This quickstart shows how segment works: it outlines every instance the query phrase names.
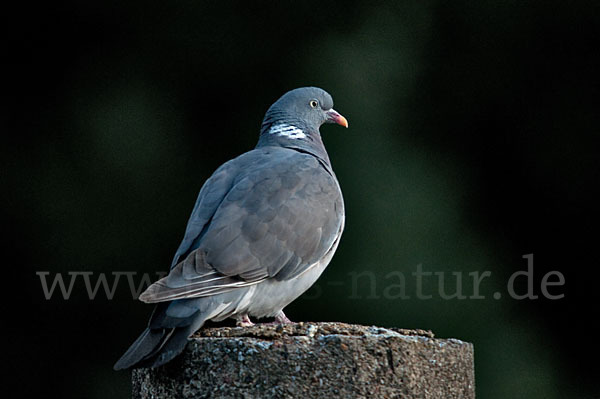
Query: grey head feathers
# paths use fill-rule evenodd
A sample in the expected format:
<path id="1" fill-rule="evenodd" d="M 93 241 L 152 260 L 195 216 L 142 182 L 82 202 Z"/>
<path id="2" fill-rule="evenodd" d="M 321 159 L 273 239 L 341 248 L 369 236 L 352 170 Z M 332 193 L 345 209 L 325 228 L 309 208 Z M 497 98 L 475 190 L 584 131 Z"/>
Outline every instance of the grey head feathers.
<path id="1" fill-rule="evenodd" d="M 323 123 L 336 123 L 347 127 L 347 120 L 333 109 L 333 100 L 330 94 L 322 89 L 314 87 L 304 87 L 289 91 L 277 100 L 267 111 L 261 126 L 261 135 L 259 143 L 280 142 L 271 138 L 281 138 L 291 140 L 313 139 L 320 135 L 319 128 Z"/>
<path id="2" fill-rule="evenodd" d="M 321 137 L 319 127 L 325 123 L 334 123 L 348 127 L 348 123 L 346 119 L 333 109 L 333 100 L 330 94 L 324 90 L 316 87 L 304 87 L 289 91 L 279 98 L 268 110 L 263 120 L 257 148 L 269 146 L 278 146 L 306 152 L 312 154 L 326 164 L 331 165 Z"/>

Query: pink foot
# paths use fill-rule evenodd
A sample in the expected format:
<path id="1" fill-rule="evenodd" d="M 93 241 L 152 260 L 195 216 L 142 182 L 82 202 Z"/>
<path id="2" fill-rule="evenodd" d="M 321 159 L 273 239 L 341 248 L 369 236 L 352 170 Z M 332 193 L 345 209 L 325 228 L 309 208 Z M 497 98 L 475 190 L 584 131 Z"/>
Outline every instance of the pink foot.
<path id="1" fill-rule="evenodd" d="M 263 324 L 270 325 L 290 324 L 294 323 L 289 319 L 287 317 L 284 313 L 283 311 L 279 311 L 275 316 L 275 321 L 266 323 Z"/>
<path id="2" fill-rule="evenodd" d="M 275 321 L 280 324 L 293 324 L 293 322 L 288 318 L 287 317 L 282 310 L 280 311 L 279 311 L 275 317 Z"/>
<path id="3" fill-rule="evenodd" d="M 254 323 L 250 320 L 248 315 L 247 314 L 243 314 L 236 317 L 236 325 L 239 327 L 249 327 L 254 326 Z"/>

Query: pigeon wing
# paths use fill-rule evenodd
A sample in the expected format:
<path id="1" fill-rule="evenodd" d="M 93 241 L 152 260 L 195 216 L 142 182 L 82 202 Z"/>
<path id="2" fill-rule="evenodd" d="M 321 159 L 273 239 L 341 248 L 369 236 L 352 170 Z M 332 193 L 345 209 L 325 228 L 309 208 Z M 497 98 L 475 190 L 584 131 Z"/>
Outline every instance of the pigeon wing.
<path id="1" fill-rule="evenodd" d="M 139 298 L 144 301 L 150 302 L 207 296 L 254 284 L 269 278 L 281 280 L 291 279 L 305 271 L 321 259 L 330 249 L 341 232 L 344 211 L 341 191 L 333 173 L 312 156 L 292 150 L 279 148 L 262 151 L 261 162 L 242 162 L 246 165 L 233 180 L 231 188 L 220 202 L 209 223 L 204 225 L 196 248 L 189 252 L 185 259 L 174 267 L 170 274 L 153 285 Z"/>
<path id="2" fill-rule="evenodd" d="M 238 163 L 235 159 L 224 164 L 216 170 L 210 178 L 205 182 L 200 191 L 187 225 L 183 240 L 176 252 L 171 267 L 173 268 L 198 246 L 198 243 L 210 221 L 222 201 L 233 185 L 235 178 L 239 171 Z"/>

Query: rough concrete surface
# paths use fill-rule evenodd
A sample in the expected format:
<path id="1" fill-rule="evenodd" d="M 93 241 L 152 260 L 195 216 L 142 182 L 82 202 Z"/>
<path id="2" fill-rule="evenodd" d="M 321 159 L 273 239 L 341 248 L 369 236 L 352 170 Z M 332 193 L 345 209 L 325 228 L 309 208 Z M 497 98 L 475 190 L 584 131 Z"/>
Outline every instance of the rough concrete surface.
<path id="1" fill-rule="evenodd" d="M 182 355 L 164 366 L 154 369 L 138 369 L 133 372 L 133 399 L 192 398 L 455 398 L 475 398 L 473 345 L 454 339 L 437 339 L 428 331 L 360 326 L 341 323 L 297 323 L 288 325 L 259 325 L 244 328 L 228 327 L 202 329 L 195 334 Z"/>

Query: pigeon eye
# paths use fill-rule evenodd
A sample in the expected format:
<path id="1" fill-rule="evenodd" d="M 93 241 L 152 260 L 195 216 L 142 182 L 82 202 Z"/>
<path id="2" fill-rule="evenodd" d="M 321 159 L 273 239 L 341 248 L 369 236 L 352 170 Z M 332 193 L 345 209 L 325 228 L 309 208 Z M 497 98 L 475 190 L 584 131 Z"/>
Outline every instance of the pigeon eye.
<path id="1" fill-rule="evenodd" d="M 312 108 L 316 108 L 318 105 L 318 101 L 316 100 L 311 100 L 309 103 L 309 104 Z"/>

